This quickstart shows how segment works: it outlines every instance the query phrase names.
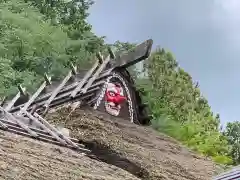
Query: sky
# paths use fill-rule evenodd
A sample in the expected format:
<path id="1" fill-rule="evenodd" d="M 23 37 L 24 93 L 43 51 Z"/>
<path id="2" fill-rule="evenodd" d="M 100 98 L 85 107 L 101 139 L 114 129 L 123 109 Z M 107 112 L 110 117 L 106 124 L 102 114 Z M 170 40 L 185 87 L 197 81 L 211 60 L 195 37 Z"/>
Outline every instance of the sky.
<path id="1" fill-rule="evenodd" d="M 227 122 L 240 120 L 240 23 L 240 0 L 147 0 L 97 0 L 90 10 L 89 23 L 92 24 L 94 33 L 101 36 L 107 36 L 106 41 L 111 43 L 118 40 L 136 43 L 140 43 L 147 39 L 152 38 L 154 42 L 154 47 L 160 46 L 172 52 L 182 68 L 192 76 L 194 81 L 198 81 L 203 96 L 207 98 L 214 113 L 220 113 L 221 123 L 225 126 Z"/>

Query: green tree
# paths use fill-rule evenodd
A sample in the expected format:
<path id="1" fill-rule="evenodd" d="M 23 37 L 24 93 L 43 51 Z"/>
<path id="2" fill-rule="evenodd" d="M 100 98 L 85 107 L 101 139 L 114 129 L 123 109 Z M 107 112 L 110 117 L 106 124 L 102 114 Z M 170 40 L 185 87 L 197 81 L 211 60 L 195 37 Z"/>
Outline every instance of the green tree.
<path id="1" fill-rule="evenodd" d="M 240 122 L 236 121 L 235 122 L 231 122 L 227 123 L 226 130 L 225 128 L 224 134 L 227 138 L 228 142 L 231 146 L 232 147 L 230 153 L 230 154 L 234 161 L 234 164 L 239 164 L 240 162 Z"/>
<path id="2" fill-rule="evenodd" d="M 195 150 L 206 156 L 211 156 L 216 161 L 222 163 L 231 163 L 231 160 L 228 155 L 229 151 L 228 143 L 226 139 L 219 131 L 219 124 L 220 126 L 219 116 L 214 116 L 206 99 L 201 94 L 197 83 L 194 83 L 191 76 L 181 68 L 179 67 L 177 62 L 171 53 L 159 48 L 151 56 L 145 64 L 148 75 L 143 79 L 138 79 L 138 85 L 145 88 L 145 99 L 149 105 L 153 116 L 152 125 L 158 130 L 168 134 L 176 138 Z M 144 83 L 140 82 L 144 80 Z"/>
<path id="3" fill-rule="evenodd" d="M 69 62 L 80 64 L 83 69 L 91 65 L 94 53 L 102 48 L 103 40 L 104 39 L 98 38 L 86 27 L 81 30 L 82 34 L 86 37 L 83 41 L 82 36 L 77 38 L 70 35 L 72 31 L 80 31 L 80 26 L 81 22 L 77 21 L 77 14 L 70 13 L 72 17 L 68 17 L 69 23 L 63 21 L 63 17 L 68 15 L 61 12 L 65 6 L 64 6 L 62 1 L 51 1 L 54 3 L 50 6 L 42 6 L 48 10 L 46 11 L 40 10 L 36 3 L 43 2 L 51 2 L 47 1 L 7 0 L 0 3 L 0 33 L 1 37 L 0 42 L 0 56 L 3 67 L 1 71 L 2 75 L 1 82 L 0 95 L 11 95 L 16 92 L 16 85 L 19 83 L 23 83 L 30 91 L 35 89 L 41 81 L 39 81 L 45 72 L 54 78 L 52 79 L 58 79 L 65 75 L 68 69 Z M 88 5 L 84 4 L 83 3 L 80 9 L 80 3 L 77 11 L 79 16 L 81 15 L 82 26 L 89 26 L 85 23 L 86 13 Z M 53 12 L 58 17 L 57 24 L 54 24 L 52 20 Z M 75 6 L 73 7 L 68 3 L 67 11 L 74 11 Z M 79 1 L 73 1 L 76 3 Z"/>
<path id="4" fill-rule="evenodd" d="M 105 48 L 104 43 L 104 37 L 97 37 L 91 30 L 92 26 L 85 19 L 89 16 L 88 11 L 89 7 L 93 4 L 93 0 L 75 0 L 69 1 L 61 0 L 55 1 L 57 0 L 47 0 L 49 1 L 41 0 L 26 0 L 27 2 L 31 2 L 31 4 L 38 8 L 40 12 L 44 15 L 45 19 L 51 21 L 52 25 L 60 27 L 66 32 L 69 38 L 75 41 L 68 46 L 67 50 L 67 54 L 71 55 L 71 60 L 78 64 L 87 64 L 89 68 L 92 64 L 93 56 L 89 57 L 93 52 L 95 56 L 95 52 L 101 51 Z"/>
<path id="5" fill-rule="evenodd" d="M 41 14 L 22 1 L 13 0 L 0 3 L 0 27 L 1 31 L 0 48 L 0 54 L 1 62 L 6 68 L 2 68 L 3 87 L 2 85 L 1 94 L 5 92 L 14 92 L 10 89 L 18 83 L 22 83 L 32 89 L 34 87 L 38 84 L 36 79 L 42 76 L 44 72 L 48 73 L 51 75 L 58 76 L 60 72 L 57 72 L 55 64 L 61 67 L 61 73 L 64 72 L 64 67 L 67 63 L 69 59 L 65 52 L 64 46 L 65 48 L 68 43 L 68 39 L 67 34 L 60 29 L 51 25 L 43 20 Z"/>

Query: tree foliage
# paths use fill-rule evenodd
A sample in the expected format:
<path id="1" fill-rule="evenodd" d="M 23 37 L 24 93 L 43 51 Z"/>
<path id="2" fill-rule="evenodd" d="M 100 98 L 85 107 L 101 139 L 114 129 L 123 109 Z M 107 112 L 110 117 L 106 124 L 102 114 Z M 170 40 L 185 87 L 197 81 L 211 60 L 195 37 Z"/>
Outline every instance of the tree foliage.
<path id="1" fill-rule="evenodd" d="M 69 1 L 63 0 L 47 0 L 49 1 L 41 0 L 25 0 L 28 2 L 32 2 L 30 3 L 39 9 L 39 10 L 44 16 L 46 20 L 50 20 L 52 25 L 57 26 L 61 26 L 71 40 L 78 40 L 73 43 L 68 50 L 68 54 L 71 54 L 73 59 L 76 61 L 79 58 L 79 49 L 84 48 L 85 52 L 95 53 L 96 51 L 100 51 L 104 45 L 104 37 L 98 37 L 93 33 L 91 31 L 92 26 L 88 22 L 87 24 L 86 18 L 90 15 L 86 12 L 93 3 L 93 0 L 73 0 Z"/>
<path id="2" fill-rule="evenodd" d="M 13 95 L 16 91 L 16 85 L 21 83 L 31 91 L 40 83 L 39 79 L 41 79 L 44 73 L 47 73 L 55 79 L 60 78 L 66 73 L 69 62 L 73 62 L 82 65 L 78 68 L 87 68 L 91 63 L 93 53 L 100 50 L 104 40 L 95 36 L 91 31 L 91 26 L 85 22 L 88 5 L 82 3 L 82 6 L 79 5 L 76 12 L 74 5 L 70 3 L 64 4 L 60 1 L 54 1 L 53 5 L 51 8 L 43 4 L 40 6 L 48 9 L 39 11 L 40 5 L 36 4 L 42 2 L 52 3 L 49 1 L 36 1 L 10 0 L 8 1 L 2 1 L 0 5 L 0 37 L 1 35 L 0 41 L 1 75 L 2 73 L 0 84 L 1 84 L 0 95 Z M 68 15 L 61 12 L 67 5 L 68 9 L 64 9 L 69 12 L 72 11 L 76 13 L 67 13 Z M 58 17 L 57 23 L 54 24 L 52 18 L 54 17 Z M 81 35 L 72 36 L 74 31 L 79 32 Z M 77 20 L 81 15 L 82 19 Z M 81 23 L 82 30 L 80 27 Z"/>
<path id="3" fill-rule="evenodd" d="M 200 94 L 200 90 L 197 83 L 194 83 L 191 76 L 181 68 L 179 67 L 177 62 L 171 53 L 159 48 L 151 56 L 147 62 L 146 67 L 148 75 L 145 79 L 138 79 L 138 85 L 145 88 L 145 99 L 149 104 L 153 118 L 152 125 L 158 130 L 166 133 L 176 138 L 195 150 L 196 150 L 204 155 L 214 157 L 212 158 L 218 162 L 225 163 L 231 163 L 231 159 L 228 154 L 230 148 L 225 137 L 219 132 L 219 126 L 220 124 L 219 115 L 214 116 L 206 99 Z"/>
<path id="4" fill-rule="evenodd" d="M 240 122 L 236 121 L 235 122 L 229 123 L 228 123 L 224 132 L 224 134 L 227 138 L 228 142 L 231 146 L 231 150 L 230 150 L 229 154 L 233 159 L 234 164 L 240 164 Z"/>

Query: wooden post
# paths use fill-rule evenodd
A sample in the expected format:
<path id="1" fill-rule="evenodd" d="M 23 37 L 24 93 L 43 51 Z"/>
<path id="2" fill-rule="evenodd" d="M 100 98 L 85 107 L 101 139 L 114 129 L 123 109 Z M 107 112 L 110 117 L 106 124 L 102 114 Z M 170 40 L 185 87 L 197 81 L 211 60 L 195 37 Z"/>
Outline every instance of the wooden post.
<path id="1" fill-rule="evenodd" d="M 102 63 L 102 56 L 99 54 L 97 55 L 98 59 L 93 66 L 86 74 L 82 80 L 81 80 L 77 86 L 72 92 L 70 96 L 72 98 L 74 98 L 84 85 L 86 82 L 91 76 L 96 69 L 99 65 L 100 64 Z"/>
<path id="2" fill-rule="evenodd" d="M 10 118 L 13 122 L 14 121 L 21 127 L 26 131 L 33 137 L 38 137 L 37 133 L 36 133 L 29 128 L 28 126 L 21 122 L 22 121 L 18 119 L 18 116 L 16 117 L 10 113 L 6 111 L 6 110 L 1 107 L 0 106 L 0 110 L 4 112 L 6 116 L 6 118 Z"/>
<path id="3" fill-rule="evenodd" d="M 76 67 L 75 65 L 74 67 L 72 63 L 71 66 L 71 70 L 63 80 L 59 86 L 52 92 L 50 97 L 49 98 L 45 103 L 43 106 L 44 108 L 43 116 L 44 115 L 48 112 L 49 106 L 54 99 L 61 90 L 69 80 L 72 76 L 77 74 Z"/>
<path id="4" fill-rule="evenodd" d="M 44 89 L 47 85 L 51 84 L 51 78 L 49 77 L 45 74 L 44 77 L 45 80 L 37 90 L 28 101 L 28 102 L 25 103 L 23 107 L 20 111 L 20 114 L 22 113 L 21 111 L 26 111 L 29 107 L 40 94 Z"/>
<path id="5" fill-rule="evenodd" d="M 88 81 L 88 82 L 81 91 L 82 93 L 86 93 L 89 87 L 90 87 L 97 77 L 99 77 L 100 74 L 104 69 L 107 65 L 111 59 L 110 58 L 110 54 L 103 62 L 101 65 L 94 74 Z"/>
<path id="6" fill-rule="evenodd" d="M 4 111 L 9 111 L 14 105 L 16 101 L 20 98 L 21 95 L 25 95 L 25 93 L 26 89 L 24 87 L 23 89 L 21 85 L 18 85 L 18 89 L 19 91 L 15 96 L 7 105 L 4 109 L 6 110 Z"/>

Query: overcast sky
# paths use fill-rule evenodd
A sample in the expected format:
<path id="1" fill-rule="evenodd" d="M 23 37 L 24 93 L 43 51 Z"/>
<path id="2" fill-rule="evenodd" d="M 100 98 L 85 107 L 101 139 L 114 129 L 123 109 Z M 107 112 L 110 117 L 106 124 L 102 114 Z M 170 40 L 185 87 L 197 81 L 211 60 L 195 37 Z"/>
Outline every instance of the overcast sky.
<path id="1" fill-rule="evenodd" d="M 191 74 L 194 80 L 199 82 L 202 94 L 208 99 L 214 113 L 220 113 L 222 124 L 231 121 L 240 120 L 240 37 L 240 0 L 147 0 L 97 0 L 90 10 L 89 22 L 93 25 L 93 31 L 98 35 L 107 35 L 107 42 L 113 42 L 117 40 L 133 42 L 139 43 L 149 38 L 154 39 L 154 46 L 159 45 L 173 52 L 181 67 Z"/>

